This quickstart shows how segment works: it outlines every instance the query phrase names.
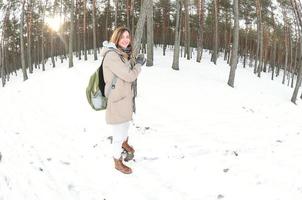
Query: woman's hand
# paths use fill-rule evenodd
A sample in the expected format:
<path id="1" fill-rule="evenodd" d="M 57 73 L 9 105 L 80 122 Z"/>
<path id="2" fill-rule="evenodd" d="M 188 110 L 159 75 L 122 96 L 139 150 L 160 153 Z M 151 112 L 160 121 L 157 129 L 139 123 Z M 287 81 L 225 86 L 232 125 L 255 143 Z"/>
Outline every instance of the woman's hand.
<path id="1" fill-rule="evenodd" d="M 146 57 L 145 59 L 144 54 L 139 54 L 136 59 L 136 63 L 138 63 L 142 65 L 144 65 L 146 61 Z"/>

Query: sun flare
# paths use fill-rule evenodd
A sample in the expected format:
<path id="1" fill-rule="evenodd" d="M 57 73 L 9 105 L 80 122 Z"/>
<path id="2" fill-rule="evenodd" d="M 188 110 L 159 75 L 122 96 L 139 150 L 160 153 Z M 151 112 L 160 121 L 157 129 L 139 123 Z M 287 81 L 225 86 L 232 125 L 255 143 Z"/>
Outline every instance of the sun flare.
<path id="1" fill-rule="evenodd" d="M 45 22 L 52 30 L 58 32 L 61 27 L 63 23 L 63 19 L 61 18 L 59 17 L 61 16 L 55 16 L 53 17 L 46 17 Z"/>

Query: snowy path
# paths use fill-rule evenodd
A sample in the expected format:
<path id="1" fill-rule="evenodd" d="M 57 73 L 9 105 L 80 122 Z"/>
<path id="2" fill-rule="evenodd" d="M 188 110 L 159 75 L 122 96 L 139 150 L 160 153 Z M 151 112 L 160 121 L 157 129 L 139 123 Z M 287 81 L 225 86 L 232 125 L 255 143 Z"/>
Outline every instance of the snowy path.
<path id="1" fill-rule="evenodd" d="M 89 62 L 77 61 L 74 68 L 68 69 L 64 64 L 54 69 L 48 66 L 47 71 L 42 73 L 36 73 L 27 81 L 23 83 L 16 77 L 4 88 L 0 88 L 0 150 L 2 157 L 0 164 L 0 200 L 44 200 L 48 199 L 77 200 L 118 200 L 122 199 L 153 200 L 171 199 L 180 200 L 210 200 L 215 199 L 238 200 L 302 200 L 302 125 L 301 121 L 302 111 L 302 101 L 298 100 L 298 105 L 293 105 L 290 101 L 292 90 L 277 81 L 271 82 L 269 74 L 263 74 L 263 78 L 259 79 L 252 74 L 251 70 L 238 67 L 234 89 L 227 86 L 228 68 L 222 61 L 216 66 L 209 62 L 208 53 L 201 64 L 181 59 L 180 72 L 171 71 L 172 51 L 165 57 L 161 56 L 161 51 L 157 49 L 155 56 L 155 66 L 151 68 L 145 67 L 138 81 L 137 114 L 130 130 L 130 142 L 136 149 L 136 161 L 127 163 L 134 169 L 133 175 L 127 176 L 114 170 L 111 155 L 111 147 L 108 138 L 109 130 L 104 121 L 104 112 L 95 112 L 90 109 L 85 98 L 85 88 L 90 75 L 99 64 L 91 59 Z"/>

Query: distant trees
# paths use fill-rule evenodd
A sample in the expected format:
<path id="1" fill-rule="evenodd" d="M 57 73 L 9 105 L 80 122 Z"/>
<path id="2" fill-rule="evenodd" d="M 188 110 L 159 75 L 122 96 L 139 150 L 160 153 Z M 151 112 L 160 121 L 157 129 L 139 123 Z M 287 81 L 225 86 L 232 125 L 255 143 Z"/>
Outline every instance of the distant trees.
<path id="1" fill-rule="evenodd" d="M 282 83 L 295 88 L 293 99 L 297 98 L 301 85 L 300 81 L 301 77 L 300 72 L 302 60 L 301 50 L 301 26 L 300 21 L 301 3 L 297 0 L 279 0 L 275 1 L 265 0 L 238 0 L 238 20 L 242 26 L 239 26 L 238 35 L 238 49 L 235 48 L 237 37 L 235 32 L 236 27 L 232 19 L 236 19 L 235 14 L 231 11 L 236 2 L 229 0 L 181 0 L 177 1 L 163 0 L 156 1 L 146 0 L 135 1 L 131 0 L 120 1 L 98 0 L 44 0 L 13 0 L 0 3 L 0 10 L 3 14 L 0 23 L 1 30 L 0 59 L 0 73 L 3 87 L 8 80 L 11 74 L 22 68 L 23 80 L 27 80 L 29 74 L 38 69 L 45 70 L 45 63 L 49 58 L 55 68 L 58 55 L 62 63 L 69 60 L 68 66 L 73 66 L 73 53 L 79 60 L 83 54 L 85 61 L 92 53 L 96 61 L 98 50 L 101 46 L 103 40 L 108 40 L 114 28 L 123 25 L 128 27 L 134 35 L 134 52 L 138 53 L 139 49 L 147 49 L 147 66 L 153 66 L 153 46 L 161 45 L 165 56 L 167 48 L 174 46 L 173 69 L 179 69 L 179 55 L 184 56 L 188 59 L 196 58 L 196 62 L 201 62 L 204 49 L 208 49 L 211 54 L 211 61 L 215 64 L 220 57 L 224 58 L 231 67 L 231 71 L 237 69 L 232 65 L 242 61 L 244 67 L 253 67 L 255 75 L 261 77 L 261 73 L 271 73 L 271 79 L 281 75 Z M 59 17 L 63 20 L 59 30 L 54 30 L 46 22 L 49 17 Z M 276 17 L 277 7 L 281 8 L 281 19 Z M 146 9 L 143 5 L 153 5 Z M 229 81 L 233 75 L 229 74 Z M 147 18 L 147 27 L 145 22 Z"/>

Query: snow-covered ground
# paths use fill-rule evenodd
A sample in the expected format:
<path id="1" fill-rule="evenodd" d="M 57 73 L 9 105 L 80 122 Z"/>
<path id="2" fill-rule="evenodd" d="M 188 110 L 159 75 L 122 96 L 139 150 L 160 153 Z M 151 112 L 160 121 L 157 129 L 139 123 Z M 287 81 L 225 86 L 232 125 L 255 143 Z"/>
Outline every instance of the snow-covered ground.
<path id="1" fill-rule="evenodd" d="M 89 77 L 100 64 L 100 58 L 96 62 L 91 55 L 88 62 L 75 60 L 75 67 L 69 69 L 66 61 L 53 69 L 48 63 L 46 72 L 36 72 L 24 83 L 20 71 L 18 77 L 12 77 L 5 88 L 0 88 L 0 150 L 2 157 L 0 164 L 0 200 L 104 200 L 171 200 L 212 200 L 216 199 L 237 200 L 302 200 L 302 194 L 302 102 L 299 98 L 297 106 L 290 102 L 292 89 L 281 84 L 281 80 L 271 81 L 270 74 L 263 74 L 261 80 L 252 74 L 252 69 L 243 69 L 240 65 L 236 71 L 235 88 L 227 86 L 229 67 L 220 57 L 216 66 L 209 62 L 210 55 L 206 52 L 201 63 L 180 58 L 180 71 L 173 71 L 171 67 L 173 51 L 169 50 L 164 58 L 160 49 L 156 49 L 154 67 L 144 67 L 138 81 L 137 113 L 130 130 L 130 142 L 136 150 L 136 159 L 127 164 L 133 168 L 133 174 L 126 175 L 114 170 L 110 142 L 107 138 L 110 134 L 110 129 L 105 124 L 104 111 L 94 112 L 86 101 L 85 90 Z"/>

